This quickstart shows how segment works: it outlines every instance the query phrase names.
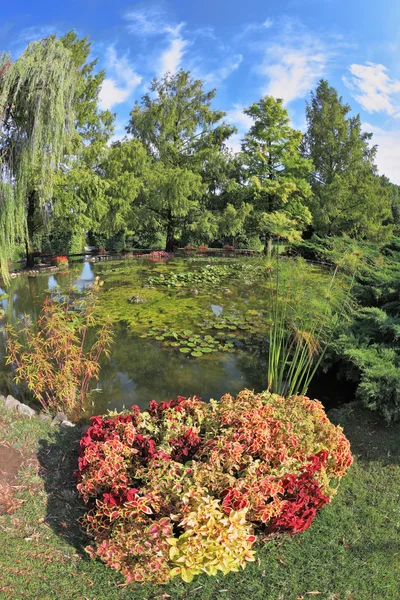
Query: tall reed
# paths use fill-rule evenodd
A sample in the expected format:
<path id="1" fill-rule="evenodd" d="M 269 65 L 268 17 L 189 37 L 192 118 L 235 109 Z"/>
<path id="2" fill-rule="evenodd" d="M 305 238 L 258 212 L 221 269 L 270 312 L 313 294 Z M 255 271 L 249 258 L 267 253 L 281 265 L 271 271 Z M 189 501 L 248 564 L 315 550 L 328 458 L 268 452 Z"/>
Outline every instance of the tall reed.
<path id="1" fill-rule="evenodd" d="M 331 336 L 339 319 L 344 316 L 349 305 L 349 295 L 351 284 L 346 293 L 340 286 L 340 303 L 335 303 L 335 287 L 338 277 L 338 267 L 335 268 L 326 291 L 323 296 L 316 299 L 319 310 L 312 311 L 309 315 L 302 314 L 311 307 L 306 307 L 307 301 L 314 294 L 321 296 L 321 286 L 315 288 L 309 296 L 306 289 L 308 282 L 304 281 L 305 303 L 297 302 L 287 295 L 288 287 L 281 279 L 281 259 L 277 252 L 275 264 L 269 262 L 267 266 L 268 292 L 270 307 L 270 320 L 267 376 L 268 388 L 271 392 L 289 397 L 295 395 L 305 395 L 312 380 L 324 357 Z M 293 269 L 296 269 L 296 262 L 292 261 Z M 302 284 L 301 277 L 297 284 Z"/>

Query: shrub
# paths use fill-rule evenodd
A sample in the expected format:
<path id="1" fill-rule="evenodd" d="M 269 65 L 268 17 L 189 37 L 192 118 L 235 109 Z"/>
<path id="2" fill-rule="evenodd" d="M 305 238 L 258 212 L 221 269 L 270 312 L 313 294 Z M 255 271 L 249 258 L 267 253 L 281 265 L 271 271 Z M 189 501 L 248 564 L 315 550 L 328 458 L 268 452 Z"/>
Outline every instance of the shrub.
<path id="1" fill-rule="evenodd" d="M 187 399 L 181 397 L 159 404 L 151 402 L 147 413 L 134 406 L 131 412 L 92 418 L 91 426 L 80 442 L 78 489 L 89 509 L 83 520 L 95 543 L 88 550 L 92 557 L 97 557 L 123 574 L 127 581 L 164 583 L 176 575 L 188 582 L 197 574 L 235 571 L 254 560 L 256 539 L 264 540 L 278 533 L 295 534 L 308 528 L 319 509 L 333 497 L 335 490 L 332 480 L 342 477 L 352 462 L 349 444 L 341 429 L 330 424 L 320 402 L 303 397 L 284 398 L 266 392 L 257 395 L 245 389 L 235 399 L 230 394 L 208 404 L 195 397 Z"/>
<path id="2" fill-rule="evenodd" d="M 51 262 L 53 266 L 68 266 L 68 258 L 65 256 L 56 256 L 51 259 Z"/>
<path id="3" fill-rule="evenodd" d="M 92 292 L 77 300 L 72 293 L 65 296 L 57 294 L 45 300 L 36 328 L 28 315 L 15 326 L 9 325 L 5 328 L 7 344 L 7 364 L 12 364 L 15 369 L 15 380 L 18 384 L 24 382 L 45 410 L 53 408 L 71 413 L 81 408 L 88 393 L 91 381 L 98 378 L 100 368 L 99 359 L 103 352 L 107 355 L 112 339 L 112 333 L 108 322 L 100 329 L 92 342 L 88 343 L 89 329 L 95 325 L 94 317 L 95 301 L 94 291 L 103 283 L 96 278 Z"/>

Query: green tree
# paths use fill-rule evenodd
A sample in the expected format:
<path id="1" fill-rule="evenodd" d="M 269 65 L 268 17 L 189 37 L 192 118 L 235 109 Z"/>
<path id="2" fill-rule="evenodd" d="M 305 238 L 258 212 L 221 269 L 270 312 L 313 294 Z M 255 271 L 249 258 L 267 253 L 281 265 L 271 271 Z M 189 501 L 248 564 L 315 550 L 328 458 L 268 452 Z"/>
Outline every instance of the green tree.
<path id="1" fill-rule="evenodd" d="M 279 236 L 291 240 L 298 239 L 305 228 L 311 221 L 311 214 L 305 203 L 310 200 L 311 190 L 308 180 L 312 167 L 311 161 L 303 157 L 300 152 L 302 133 L 291 127 L 287 110 L 282 106 L 282 100 L 267 96 L 243 111 L 255 121 L 242 142 L 242 159 L 245 169 L 247 181 L 242 190 L 245 201 L 252 204 L 253 210 L 251 214 L 250 229 L 265 237 L 267 250 L 271 251 L 273 236 Z"/>
<path id="2" fill-rule="evenodd" d="M 347 234 L 354 237 L 366 239 L 381 239 L 391 233 L 391 225 L 387 223 L 391 213 L 391 201 L 389 195 L 377 173 L 375 158 L 377 147 L 369 145 L 373 134 L 363 132 L 359 115 L 349 116 L 350 106 L 345 104 L 334 88 L 329 86 L 327 81 L 321 80 L 306 109 L 307 125 L 303 148 L 304 155 L 312 160 L 315 168 L 311 179 L 313 194 L 310 204 L 313 220 L 313 227 L 318 234 Z"/>
<path id="3" fill-rule="evenodd" d="M 33 226 L 38 220 L 36 205 L 44 212 L 52 197 L 55 173 L 65 155 L 76 152 L 76 139 L 74 133 L 74 99 L 77 82 L 77 75 L 71 53 L 54 35 L 39 42 L 30 43 L 25 51 L 14 63 L 4 53 L 0 58 L 0 158 L 1 173 L 0 188 L 0 258 L 3 275 L 7 276 L 7 261 L 17 240 L 25 241 L 28 256 L 33 257 Z"/>
<path id="4" fill-rule="evenodd" d="M 392 183 L 386 176 L 382 175 L 380 178 L 382 185 L 385 189 L 389 196 L 391 201 L 391 221 L 393 224 L 394 229 L 394 233 L 398 235 L 400 231 L 400 186 Z"/>
<path id="5" fill-rule="evenodd" d="M 189 231 L 203 238 L 212 238 L 218 230 L 217 218 L 208 207 L 209 194 L 215 194 L 222 176 L 219 167 L 224 161 L 223 155 L 227 153 L 225 142 L 236 129 L 220 121 L 226 113 L 211 108 L 211 103 L 215 95 L 215 90 L 204 92 L 202 80 L 194 80 L 188 72 L 182 70 L 175 75 L 167 74 L 160 80 L 154 79 L 149 93 L 142 98 L 141 104 L 136 104 L 132 111 L 127 131 L 140 141 L 151 159 L 151 169 L 146 181 L 146 191 L 138 205 L 142 222 L 151 223 L 166 235 L 166 249 L 171 250 L 176 237 Z"/>
<path id="6" fill-rule="evenodd" d="M 59 40 L 70 51 L 77 73 L 77 83 L 74 96 L 75 128 L 78 151 L 68 168 L 59 170 L 52 202 L 51 218 L 49 230 L 49 242 L 51 250 L 67 252 L 81 252 L 84 231 L 100 228 L 108 209 L 106 195 L 107 185 L 102 166 L 109 151 L 108 143 L 113 131 L 114 116 L 108 111 L 98 110 L 98 97 L 105 75 L 104 70 L 94 73 L 98 60 L 89 60 L 91 44 L 87 37 L 79 38 L 75 31 L 70 31 Z M 65 246 L 59 249 L 60 242 Z"/>

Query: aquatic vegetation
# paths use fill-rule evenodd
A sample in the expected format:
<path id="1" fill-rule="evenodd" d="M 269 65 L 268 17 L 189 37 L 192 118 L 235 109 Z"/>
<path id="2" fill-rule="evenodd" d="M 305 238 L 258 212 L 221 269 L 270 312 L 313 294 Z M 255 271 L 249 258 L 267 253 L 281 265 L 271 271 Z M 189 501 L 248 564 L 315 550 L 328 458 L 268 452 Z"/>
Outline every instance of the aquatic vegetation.
<path id="1" fill-rule="evenodd" d="M 17 384 L 24 383 L 45 410 L 53 409 L 62 410 L 68 413 L 82 409 L 91 381 L 98 379 L 100 367 L 99 360 L 102 354 L 108 356 L 112 338 L 111 324 L 107 322 L 97 331 L 94 341 L 89 341 L 89 331 L 94 325 L 95 295 L 91 293 L 79 298 L 74 293 L 65 294 L 56 292 L 53 296 L 46 298 L 36 325 L 27 315 L 15 326 L 9 324 L 5 327 L 7 346 L 7 364 L 13 365 L 15 372 L 15 380 Z"/>
<path id="2" fill-rule="evenodd" d="M 330 424 L 320 403 L 304 397 L 285 398 L 265 392 L 257 395 L 245 389 L 236 398 L 225 394 L 220 401 L 203 402 L 197 397 L 179 397 L 167 402 L 151 402 L 148 411 L 142 413 L 136 405 L 124 413 L 93 417 L 89 429 L 80 442 L 78 490 L 89 508 L 83 522 L 94 541 L 87 551 L 124 575 L 127 582 L 145 582 L 164 583 L 177 576 L 188 582 L 201 573 L 212 575 L 237 571 L 255 558 L 256 546 L 277 533 L 293 535 L 309 528 L 318 510 L 332 499 L 336 492 L 334 481 L 344 476 L 352 461 L 349 443 L 340 428 Z"/>
<path id="3" fill-rule="evenodd" d="M 151 327 L 148 334 L 141 335 L 142 338 L 153 337 L 158 341 L 162 341 L 164 346 L 175 348 L 182 353 L 195 357 L 199 357 L 205 354 L 225 349 L 221 341 L 216 337 L 209 335 L 202 335 L 194 333 L 190 330 L 177 331 L 166 328 Z M 234 345 L 232 341 L 226 349 L 233 349 Z"/>
<path id="4" fill-rule="evenodd" d="M 188 396 L 197 391 L 205 398 L 215 395 L 219 396 L 226 391 L 237 393 L 244 385 L 259 391 L 267 387 L 267 366 L 271 300 L 268 291 L 268 280 L 265 269 L 266 261 L 260 258 L 226 259 L 197 256 L 189 259 L 175 258 L 166 262 L 153 263 L 144 258 L 133 261 L 116 260 L 92 265 L 71 263 L 68 276 L 56 274 L 30 278 L 18 278 L 13 281 L 8 300 L 4 304 L 7 322 L 11 323 L 24 314 L 30 314 L 34 323 L 39 318 L 42 302 L 48 294 L 48 288 L 58 284 L 60 290 L 68 290 L 71 278 L 76 281 L 79 288 L 88 288 L 99 278 L 95 318 L 99 325 L 105 324 L 109 316 L 112 320 L 116 343 L 111 348 L 111 361 L 102 359 L 99 383 L 102 393 L 91 394 L 85 403 L 85 409 L 90 412 L 102 412 L 111 407 L 121 408 L 132 403 L 130 396 L 144 409 L 151 398 L 162 399 L 166 393 L 170 398 L 180 392 Z M 289 315 L 296 315 L 296 324 L 305 330 L 315 314 L 321 311 L 321 298 L 329 286 L 330 273 L 299 260 L 282 260 L 280 271 L 281 290 L 290 305 Z M 195 272 L 209 266 L 228 267 L 233 275 L 215 284 L 189 286 L 169 289 L 164 286 L 143 287 L 150 277 L 174 273 Z M 198 336 L 193 343 L 183 334 L 177 341 L 170 336 L 156 341 L 157 336 L 171 332 L 183 333 L 191 330 L 191 337 Z M 8 381 L 12 381 L 11 369 L 0 362 L 1 375 Z M 130 303 L 133 296 L 144 302 Z M 170 365 L 171 375 L 166 375 Z"/>
<path id="5" fill-rule="evenodd" d="M 213 352 L 233 352 L 237 349 L 243 349 L 250 342 L 252 346 L 259 346 L 266 338 L 267 322 L 262 315 L 257 314 L 241 318 L 233 315 L 220 316 L 212 319 L 207 319 L 196 324 L 201 333 L 196 333 L 188 329 L 181 330 L 169 327 L 150 327 L 147 333 L 141 334 L 141 338 L 153 337 L 155 340 L 163 342 L 163 346 L 174 348 L 193 357 L 198 357 Z"/>
<path id="6" fill-rule="evenodd" d="M 163 286 L 169 289 L 174 288 L 188 287 L 194 285 L 200 286 L 219 285 L 220 282 L 229 278 L 239 279 L 243 275 L 255 275 L 256 271 L 253 265 L 246 264 L 238 261 L 230 264 L 209 264 L 197 270 L 193 271 L 172 272 L 154 277 L 150 277 L 147 281 L 147 285 L 154 286 Z"/>
<path id="7" fill-rule="evenodd" d="M 192 285 L 201 285 L 218 284 L 222 278 L 226 278 L 232 273 L 228 266 L 217 266 L 211 265 L 203 268 L 198 271 L 189 271 L 177 273 L 171 273 L 167 275 L 162 274 L 156 277 L 150 277 L 147 282 L 147 284 L 153 286 L 155 285 L 170 288 L 186 287 Z"/>
<path id="8" fill-rule="evenodd" d="M 291 288 L 282 284 L 280 274 L 281 260 L 278 255 L 275 264 L 268 262 L 266 266 L 267 292 L 269 303 L 269 317 L 268 374 L 268 390 L 287 396 L 306 394 L 309 386 L 322 360 L 330 339 L 340 318 L 346 319 L 346 310 L 349 312 L 351 281 L 346 291 L 341 284 L 335 286 L 338 268 L 335 268 L 329 284 L 326 289 L 320 286 L 311 290 L 312 299 L 305 289 L 303 302 L 295 303 L 288 292 Z M 304 299 L 309 302 L 309 307 L 304 303 Z M 302 262 L 297 261 L 300 267 Z"/>

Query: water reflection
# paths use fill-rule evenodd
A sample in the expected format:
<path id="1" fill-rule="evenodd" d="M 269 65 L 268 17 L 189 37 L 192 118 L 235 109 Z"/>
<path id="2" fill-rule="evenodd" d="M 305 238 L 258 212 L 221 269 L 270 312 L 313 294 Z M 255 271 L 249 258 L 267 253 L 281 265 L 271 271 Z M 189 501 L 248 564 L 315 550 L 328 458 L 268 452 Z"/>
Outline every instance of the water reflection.
<path id="1" fill-rule="evenodd" d="M 223 307 L 220 305 L 211 304 L 211 309 L 213 313 L 216 317 L 219 317 L 223 312 Z"/>
<path id="2" fill-rule="evenodd" d="M 196 394 L 206 400 L 212 397 L 218 398 L 225 393 L 235 394 L 245 387 L 259 391 L 265 387 L 264 377 L 265 367 L 258 356 L 247 353 L 235 354 L 222 353 L 205 355 L 195 359 L 171 349 L 163 348 L 161 344 L 153 340 L 139 338 L 129 331 L 123 323 L 115 325 L 115 337 L 110 359 L 103 361 L 99 383 L 93 385 L 88 410 L 91 414 L 136 405 L 146 409 L 150 400 L 169 399 L 178 395 L 190 396 Z M 81 290 L 90 285 L 98 274 L 104 281 L 107 288 L 107 274 L 115 271 L 115 265 L 85 262 L 71 266 L 69 272 L 46 274 L 34 277 L 22 276 L 12 280 L 8 293 L 9 297 L 0 302 L 6 313 L 6 321 L 12 322 L 26 314 L 30 314 L 33 319 L 37 319 L 43 302 L 50 290 L 74 286 Z M 11 373 L 4 360 L 4 338 L 0 343 L 0 378 L 12 392 Z M 132 265 L 132 272 L 122 272 L 118 285 L 128 285 L 133 273 L 160 268 L 146 263 Z M 222 304 L 212 304 L 211 309 L 217 317 L 224 311 Z"/>
<path id="3" fill-rule="evenodd" d="M 157 400 L 170 399 L 178 395 L 191 396 L 196 394 L 207 400 L 212 397 L 218 398 L 225 393 L 235 394 L 246 387 L 262 390 L 262 370 L 259 359 L 244 355 L 223 354 L 205 355 L 200 358 L 194 359 L 172 350 L 163 348 L 159 343 L 130 334 L 122 327 L 118 327 L 115 332 L 115 343 L 112 353 L 112 360 L 103 364 L 98 386 L 101 390 L 92 393 L 91 399 L 97 408 L 103 411 L 111 407 L 119 409 L 137 404 L 142 408 L 147 408 L 149 401 L 153 399 Z"/>

